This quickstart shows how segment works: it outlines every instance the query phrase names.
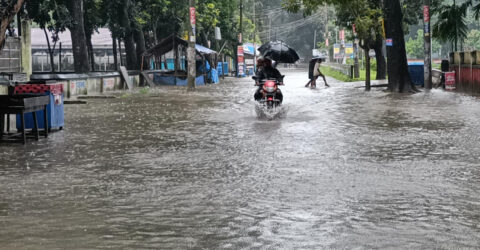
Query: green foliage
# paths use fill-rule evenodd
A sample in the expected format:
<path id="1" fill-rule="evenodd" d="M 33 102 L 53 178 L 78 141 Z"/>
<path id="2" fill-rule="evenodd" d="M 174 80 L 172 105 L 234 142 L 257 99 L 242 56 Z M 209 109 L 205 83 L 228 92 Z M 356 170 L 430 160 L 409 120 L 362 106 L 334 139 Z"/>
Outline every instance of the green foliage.
<path id="1" fill-rule="evenodd" d="M 27 1 L 26 7 L 29 17 L 41 27 L 39 28 L 46 28 L 56 34 L 65 31 L 69 27 L 71 27 L 75 24 L 66 6 L 62 0 L 39 0 L 37 1 Z"/>
<path id="2" fill-rule="evenodd" d="M 410 58 L 422 58 L 424 54 L 424 44 L 423 31 L 418 29 L 417 33 L 417 37 L 414 39 L 410 38 L 406 43 L 406 47 L 407 55 Z"/>
<path id="3" fill-rule="evenodd" d="M 465 50 L 468 51 L 480 50 L 480 31 L 478 30 L 471 30 L 468 34 L 466 39 L 465 42 Z"/>
<path id="4" fill-rule="evenodd" d="M 416 39 L 410 38 L 406 43 L 406 48 L 407 54 L 409 58 L 422 59 L 424 58 L 424 34 L 423 30 L 417 30 L 417 34 L 415 38 Z M 432 51 L 439 51 L 441 47 L 440 43 L 437 40 L 433 39 L 432 42 Z"/>
<path id="5" fill-rule="evenodd" d="M 321 66 L 321 72 L 325 75 L 333 78 L 340 81 L 345 82 L 354 82 L 365 81 L 366 79 L 366 71 L 364 70 L 360 70 L 360 77 L 358 78 L 351 78 L 348 76 L 327 66 Z M 375 79 L 376 77 L 376 71 L 372 70 L 371 71 L 371 78 Z"/>
<path id="6" fill-rule="evenodd" d="M 438 20 L 434 23 L 433 28 L 433 36 L 443 42 L 452 42 L 457 49 L 458 42 L 462 42 L 467 36 L 468 31 L 468 27 L 466 21 L 467 12 L 472 3 L 470 0 L 459 5 L 453 4 L 448 4 L 438 3 L 438 5 L 434 5 L 432 9 L 432 13 L 438 15 Z"/>

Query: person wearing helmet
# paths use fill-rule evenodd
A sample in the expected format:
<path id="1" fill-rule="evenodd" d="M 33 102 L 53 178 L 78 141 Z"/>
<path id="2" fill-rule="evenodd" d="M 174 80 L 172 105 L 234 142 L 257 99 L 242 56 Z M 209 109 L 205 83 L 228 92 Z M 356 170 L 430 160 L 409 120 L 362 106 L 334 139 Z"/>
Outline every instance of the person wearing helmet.
<path id="1" fill-rule="evenodd" d="M 262 81 L 264 80 L 273 79 L 277 80 L 279 85 L 283 84 L 283 77 L 279 71 L 275 68 L 272 65 L 272 61 L 270 58 L 267 57 L 263 58 L 259 58 L 257 62 L 259 66 L 258 66 L 256 74 L 256 85 L 260 87 L 255 91 L 254 97 L 256 101 L 260 100 L 262 97 L 262 92 L 261 94 L 262 86 Z M 281 89 L 278 89 L 277 96 L 281 103 L 283 100 L 283 95 L 280 90 Z"/>

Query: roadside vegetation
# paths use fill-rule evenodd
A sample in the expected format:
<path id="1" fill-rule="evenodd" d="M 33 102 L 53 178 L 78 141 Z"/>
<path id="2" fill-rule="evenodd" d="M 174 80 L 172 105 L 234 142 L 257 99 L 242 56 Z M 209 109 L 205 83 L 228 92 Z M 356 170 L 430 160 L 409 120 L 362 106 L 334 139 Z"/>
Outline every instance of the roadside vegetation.
<path id="1" fill-rule="evenodd" d="M 350 78 L 350 77 L 346 75 L 327 66 L 322 66 L 321 68 L 321 72 L 325 75 L 333 78 L 340 81 L 347 82 L 352 82 L 365 81 L 366 79 L 366 70 L 364 69 L 360 69 L 360 77 L 358 78 Z M 374 80 L 376 78 L 376 74 L 377 74 L 376 70 L 372 69 L 371 70 L 371 76 Z"/>

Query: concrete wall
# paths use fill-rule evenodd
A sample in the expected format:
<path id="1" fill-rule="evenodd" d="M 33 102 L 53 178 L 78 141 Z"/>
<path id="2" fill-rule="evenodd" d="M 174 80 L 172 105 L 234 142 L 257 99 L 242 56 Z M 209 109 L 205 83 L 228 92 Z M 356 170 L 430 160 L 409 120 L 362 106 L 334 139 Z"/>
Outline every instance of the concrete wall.
<path id="1" fill-rule="evenodd" d="M 81 95 L 96 95 L 105 94 L 111 92 L 126 90 L 126 86 L 118 75 L 114 77 L 102 77 L 71 79 L 63 81 L 58 81 L 63 83 L 64 87 L 65 97 L 70 98 L 74 98 Z M 139 87 L 139 76 L 129 76 L 133 82 L 135 87 Z"/>
<path id="2" fill-rule="evenodd" d="M 117 72 L 113 72 L 111 73 L 102 73 L 80 74 L 50 74 L 32 75 L 32 81 L 46 81 L 60 83 L 64 85 L 64 93 L 66 98 L 75 98 L 82 95 L 98 95 L 105 94 L 112 92 L 125 90 L 128 89 Z M 140 83 L 140 79 L 139 75 L 131 74 L 129 79 L 134 83 L 134 87 L 138 87 Z"/>

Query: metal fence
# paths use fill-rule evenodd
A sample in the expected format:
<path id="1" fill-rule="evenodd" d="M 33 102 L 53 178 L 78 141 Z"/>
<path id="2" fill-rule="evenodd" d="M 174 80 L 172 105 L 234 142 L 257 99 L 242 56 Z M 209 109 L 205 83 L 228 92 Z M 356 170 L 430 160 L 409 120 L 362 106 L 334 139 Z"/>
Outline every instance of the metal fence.
<path id="1" fill-rule="evenodd" d="M 53 57 L 53 66 L 56 72 L 74 72 L 74 60 L 72 51 L 69 49 L 60 52 L 60 50 L 55 50 Z M 94 71 L 114 71 L 115 69 L 113 50 L 110 49 L 106 50 L 94 50 Z M 39 49 L 35 49 L 32 53 L 32 66 L 34 72 L 52 72 L 51 66 L 50 55 L 47 50 Z M 126 60 L 126 56 L 123 52 L 122 58 L 125 63 Z M 117 59 L 120 61 L 120 58 Z"/>
<path id="2" fill-rule="evenodd" d="M 337 71 L 352 78 L 353 78 L 353 72 L 354 67 L 355 66 L 346 64 L 328 63 L 324 63 L 325 66 L 327 66 L 333 70 Z"/>
<path id="3" fill-rule="evenodd" d="M 14 37 L 7 37 L 6 39 L 4 48 L 0 50 L 0 72 L 5 73 L 18 73 L 22 72 L 21 59 L 21 42 L 20 38 Z"/>

